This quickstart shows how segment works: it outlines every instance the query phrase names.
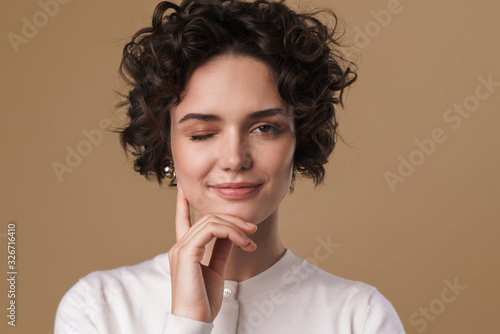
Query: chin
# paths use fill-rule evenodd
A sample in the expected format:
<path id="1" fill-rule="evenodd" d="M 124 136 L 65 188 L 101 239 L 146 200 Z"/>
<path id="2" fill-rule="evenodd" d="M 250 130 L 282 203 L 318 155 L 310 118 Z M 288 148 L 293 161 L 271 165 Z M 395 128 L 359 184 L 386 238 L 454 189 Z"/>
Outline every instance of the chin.
<path id="1" fill-rule="evenodd" d="M 269 217 L 272 213 L 267 213 L 262 210 L 256 209 L 251 209 L 247 207 L 245 209 L 239 210 L 228 210 L 227 214 L 229 214 L 240 218 L 244 220 L 255 224 L 259 224 L 260 223 Z"/>
<path id="2" fill-rule="evenodd" d="M 209 213 L 216 214 L 222 214 L 234 216 L 255 224 L 259 224 L 260 223 L 271 215 L 273 213 L 267 213 L 263 210 L 258 208 L 253 208 L 247 203 L 239 203 L 233 205 L 229 204 L 216 208 L 211 208 L 217 210 Z"/>

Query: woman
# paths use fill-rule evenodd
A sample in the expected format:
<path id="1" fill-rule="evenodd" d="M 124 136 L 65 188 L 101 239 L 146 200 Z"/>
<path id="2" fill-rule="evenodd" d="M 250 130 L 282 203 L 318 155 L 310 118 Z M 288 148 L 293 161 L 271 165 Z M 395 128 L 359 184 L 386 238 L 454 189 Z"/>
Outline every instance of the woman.
<path id="1" fill-rule="evenodd" d="M 342 91 L 356 79 L 338 49 L 339 45 L 333 33 L 311 14 L 296 14 L 283 3 L 226 1 L 198 1 L 186 0 L 178 6 L 169 2 L 161 2 L 154 11 L 152 27 L 140 30 L 125 47 L 121 69 L 122 76 L 133 86 L 127 98 L 129 125 L 120 131 L 121 142 L 125 150 L 132 148 L 135 158 L 135 170 L 161 184 L 165 179 L 177 187 L 176 242 L 168 252 L 138 265 L 92 273 L 79 281 L 61 301 L 56 318 L 56 333 L 397 333 L 403 333 L 403 327 L 393 307 L 374 287 L 334 276 L 297 257 L 281 243 L 278 231 L 279 205 L 293 185 L 296 172 L 315 181 L 316 185 L 322 182 L 325 170 L 323 166 L 334 147 L 337 135 L 334 105 L 342 103 Z"/>

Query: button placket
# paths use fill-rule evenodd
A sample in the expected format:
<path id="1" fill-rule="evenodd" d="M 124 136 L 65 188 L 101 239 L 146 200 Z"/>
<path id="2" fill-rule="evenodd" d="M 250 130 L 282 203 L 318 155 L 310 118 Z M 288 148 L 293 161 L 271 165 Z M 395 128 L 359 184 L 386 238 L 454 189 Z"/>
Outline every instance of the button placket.
<path id="1" fill-rule="evenodd" d="M 238 282 L 228 281 L 226 281 L 224 285 L 223 296 L 224 299 L 229 300 L 236 300 L 236 296 L 238 288 Z"/>

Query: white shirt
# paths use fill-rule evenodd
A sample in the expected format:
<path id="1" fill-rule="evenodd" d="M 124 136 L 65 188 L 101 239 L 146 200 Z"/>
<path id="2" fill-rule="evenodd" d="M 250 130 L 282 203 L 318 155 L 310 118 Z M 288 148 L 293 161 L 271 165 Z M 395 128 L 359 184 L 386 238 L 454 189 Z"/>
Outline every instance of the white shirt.
<path id="1" fill-rule="evenodd" d="M 364 283 L 347 280 L 333 275 L 294 255 L 290 250 L 286 249 L 284 255 L 269 269 L 251 278 L 241 282 L 226 280 L 222 306 L 214 322 L 208 323 L 170 314 L 171 291 L 170 269 L 167 253 L 161 254 L 152 259 L 137 265 L 121 267 L 111 270 L 94 272 L 79 280 L 64 296 L 57 311 L 54 334 L 132 333 L 137 334 L 236 334 L 265 333 L 350 334 L 399 334 L 405 331 L 393 306 L 377 289 Z"/>

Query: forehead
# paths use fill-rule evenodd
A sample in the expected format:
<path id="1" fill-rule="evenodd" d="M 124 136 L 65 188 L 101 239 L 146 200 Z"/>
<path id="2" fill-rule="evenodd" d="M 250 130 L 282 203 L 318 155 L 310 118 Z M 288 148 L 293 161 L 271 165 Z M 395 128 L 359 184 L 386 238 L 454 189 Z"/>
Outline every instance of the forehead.
<path id="1" fill-rule="evenodd" d="M 285 104 L 279 94 L 276 80 L 273 75 L 272 69 L 265 63 L 250 57 L 238 55 L 225 55 L 213 59 L 196 69 L 190 79 L 178 105 L 172 109 L 172 122 L 178 121 L 186 114 L 192 112 L 201 113 L 205 112 L 215 113 L 223 115 L 230 114 L 235 116 L 269 108 L 281 108 L 285 110 Z"/>

